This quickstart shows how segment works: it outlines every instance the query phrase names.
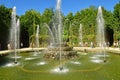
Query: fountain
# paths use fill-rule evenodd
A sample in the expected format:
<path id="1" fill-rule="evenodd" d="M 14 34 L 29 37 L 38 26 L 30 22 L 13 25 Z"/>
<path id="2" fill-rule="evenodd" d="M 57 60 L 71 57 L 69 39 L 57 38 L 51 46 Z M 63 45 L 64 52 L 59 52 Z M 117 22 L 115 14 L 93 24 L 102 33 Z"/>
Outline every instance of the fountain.
<path id="1" fill-rule="evenodd" d="M 102 51 L 104 54 L 104 62 L 106 62 L 105 55 L 105 45 L 106 47 L 105 38 L 105 32 L 104 25 L 104 21 L 102 13 L 102 9 L 100 5 L 98 9 L 97 20 L 98 27 L 97 32 L 97 44 L 100 48 L 101 46 Z"/>
<path id="2" fill-rule="evenodd" d="M 21 41 L 19 40 L 20 36 L 19 35 L 21 35 L 19 34 L 20 33 L 20 22 L 19 19 L 18 20 L 16 20 L 16 7 L 13 7 L 13 9 L 12 9 L 12 21 L 11 21 L 11 29 L 10 29 L 10 45 L 12 49 L 14 50 L 14 54 L 15 54 L 15 65 L 17 63 L 17 58 L 16 58 L 17 57 L 17 49 L 19 49 L 19 42 Z M 17 22 L 16 22 L 17 21 Z"/>
<path id="3" fill-rule="evenodd" d="M 37 25 L 36 33 L 35 38 L 35 48 L 39 48 L 39 25 Z M 40 52 L 37 50 L 36 49 L 33 56 L 38 56 L 36 55 Z"/>
<path id="4" fill-rule="evenodd" d="M 16 24 L 16 28 L 17 32 L 16 30 L 17 40 L 17 47 L 19 50 L 20 46 L 20 20 L 18 19 Z"/>
<path id="5" fill-rule="evenodd" d="M 39 25 L 37 25 L 36 36 L 35 47 L 38 48 L 39 48 Z"/>
<path id="6" fill-rule="evenodd" d="M 18 35 L 20 30 L 18 29 L 19 25 L 19 19 L 16 23 L 15 10 L 16 8 L 14 7 L 13 9 L 14 15 L 12 19 L 11 38 L 11 44 L 15 54 L 15 61 L 17 64 L 17 66 L 14 66 L 14 64 L 7 64 L 5 63 L 10 63 L 13 59 L 10 57 L 14 55 L 14 54 L 9 55 L 1 60 L 0 61 L 0 80 L 18 80 L 22 79 L 37 80 L 58 80 L 56 79 L 63 80 L 74 80 L 78 79 L 83 80 L 116 80 L 120 78 L 119 76 L 120 66 L 119 64 L 116 64 L 116 62 L 120 63 L 120 56 L 118 56 L 114 54 L 105 55 L 105 51 L 103 43 L 104 43 L 105 39 L 99 40 L 101 38 L 97 38 L 100 45 L 99 45 L 102 49 L 103 50 L 104 48 L 104 55 L 99 54 L 95 55 L 95 53 L 91 53 L 89 54 L 80 52 L 80 57 L 74 58 L 73 57 L 75 54 L 76 56 L 76 52 L 72 50 L 72 47 L 70 47 L 65 43 L 62 42 L 62 37 L 59 37 L 63 34 L 62 33 L 58 33 L 62 30 L 61 20 L 59 23 L 59 24 L 54 23 L 53 29 L 54 28 L 56 34 L 55 35 L 56 37 L 52 39 L 53 41 L 52 45 L 50 45 L 46 51 L 46 53 L 42 53 L 36 56 L 32 56 L 30 55 L 34 53 L 32 52 L 27 52 L 19 54 L 21 57 L 22 55 L 22 59 L 17 58 L 17 49 L 18 49 L 17 45 L 19 45 L 19 42 L 17 42 L 19 38 Z M 104 27 L 104 20 L 101 15 L 102 15 L 102 13 L 101 6 L 98 10 L 98 15 L 97 20 L 99 29 L 103 29 L 97 32 L 102 34 L 97 34 L 102 37 L 103 37 L 104 34 L 101 33 L 104 29 L 100 27 Z M 37 26 L 36 35 L 36 48 L 39 47 L 38 37 L 39 31 L 39 26 Z M 103 62 L 102 60 L 104 56 L 109 56 L 109 64 L 105 64 L 101 63 Z M 45 59 L 46 62 L 40 62 L 43 58 L 42 54 L 46 55 L 50 55 Z M 17 63 L 17 59 L 19 59 L 19 62 L 21 62 L 21 64 Z M 60 0 L 58 0 L 58 1 L 60 5 Z M 69 56 L 71 56 L 71 57 L 67 57 Z M 50 59 L 48 59 L 49 57 L 50 57 Z M 51 59 L 51 58 L 55 58 L 53 59 Z"/>
<path id="7" fill-rule="evenodd" d="M 64 64 L 60 64 L 62 63 L 60 62 L 66 58 L 69 59 L 67 58 L 71 59 L 69 58 L 77 56 L 76 51 L 73 51 L 73 47 L 69 47 L 65 41 L 63 44 L 62 37 L 62 20 L 60 7 L 61 3 L 61 0 L 57 0 L 57 2 L 56 13 L 54 17 L 56 21 L 53 21 L 53 25 L 52 26 L 48 26 L 46 23 L 45 25 L 48 29 L 51 35 L 52 40 L 50 46 L 49 46 L 47 51 L 46 52 L 45 56 L 48 60 L 48 58 L 52 59 L 56 59 L 59 60 L 59 65 L 60 65 L 58 69 L 61 71 L 61 70 L 65 70 L 64 69 L 62 65 Z"/>
<path id="8" fill-rule="evenodd" d="M 55 43 L 55 37 L 57 36 L 54 36 L 52 31 L 49 26 L 45 23 L 45 25 L 48 29 L 50 33 L 52 40 L 50 42 L 51 44 L 49 45 L 52 45 L 52 43 Z M 55 27 L 55 32 L 57 32 L 56 29 Z"/>
<path id="9" fill-rule="evenodd" d="M 82 48 L 83 45 L 82 36 L 82 24 L 80 24 L 79 31 L 79 37 L 80 41 L 79 44 Z"/>

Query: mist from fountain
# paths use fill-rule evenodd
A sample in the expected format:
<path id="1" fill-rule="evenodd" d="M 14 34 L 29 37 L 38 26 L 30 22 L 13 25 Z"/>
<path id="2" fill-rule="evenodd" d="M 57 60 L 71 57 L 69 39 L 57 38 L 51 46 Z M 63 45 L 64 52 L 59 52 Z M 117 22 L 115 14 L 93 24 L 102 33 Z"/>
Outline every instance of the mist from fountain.
<path id="1" fill-rule="evenodd" d="M 37 25 L 36 36 L 35 47 L 38 48 L 39 48 L 39 25 Z"/>
<path id="2" fill-rule="evenodd" d="M 20 47 L 20 20 L 18 18 L 16 25 L 17 23 L 16 28 L 17 32 L 16 30 L 17 41 L 17 49 L 21 48 Z"/>
<path id="3" fill-rule="evenodd" d="M 62 41 L 62 23 L 61 8 L 61 0 L 57 0 L 56 11 L 55 15 L 53 16 L 52 25 L 48 26 L 49 25 L 45 24 L 47 27 L 51 35 L 51 38 L 53 38 L 49 40 L 52 40 L 50 44 L 49 50 L 48 53 L 49 54 L 52 52 L 53 55 L 56 54 L 59 56 L 55 56 L 59 61 L 59 66 L 57 70 L 59 71 L 57 72 L 64 70 L 62 64 L 61 65 L 62 56 L 61 58 L 62 54 L 62 48 L 61 48 L 63 44 Z"/>
<path id="4" fill-rule="evenodd" d="M 62 38 L 62 23 L 61 10 L 61 0 L 57 0 L 56 11 L 55 15 L 53 17 L 52 26 L 50 26 L 46 24 L 45 25 L 48 29 L 50 33 L 52 39 L 50 40 L 52 40 L 50 44 L 51 44 L 50 47 L 58 47 L 59 49 L 60 57 L 59 55 L 60 59 L 61 62 L 61 52 Z"/>
<path id="5" fill-rule="evenodd" d="M 98 9 L 97 20 L 96 18 L 98 26 L 97 29 L 97 44 L 100 48 L 101 47 L 102 50 L 100 51 L 104 53 L 104 61 L 106 61 L 105 58 L 105 49 L 106 45 L 105 40 L 105 33 L 104 24 L 105 26 L 104 21 L 102 11 L 102 7 L 100 5 Z"/>
<path id="6" fill-rule="evenodd" d="M 15 33 L 16 35 L 16 28 L 15 30 L 16 26 L 16 7 L 13 7 L 12 12 L 11 18 L 12 17 L 11 23 L 10 36 L 10 44 L 12 48 L 15 48 L 16 44 L 15 46 L 16 40 L 16 36 Z M 13 35 L 14 35 L 15 35 L 14 37 Z"/>
<path id="7" fill-rule="evenodd" d="M 52 31 L 49 26 L 45 23 L 44 25 L 47 27 L 50 33 L 52 39 L 50 40 L 52 40 L 51 43 L 55 43 L 55 36 L 54 36 Z"/>
<path id="8" fill-rule="evenodd" d="M 82 34 L 82 24 L 80 24 L 79 31 L 79 35 L 80 43 L 79 43 L 81 47 L 83 46 L 83 42 L 82 37 L 83 39 Z"/>
<path id="9" fill-rule="evenodd" d="M 62 23 L 61 10 L 61 0 L 57 0 L 56 11 L 54 16 L 53 17 L 52 21 L 52 25 L 48 26 L 50 25 L 45 24 L 45 27 L 46 25 L 50 33 L 51 37 L 52 38 L 50 43 L 54 46 L 60 47 L 62 42 Z"/>
<path id="10" fill-rule="evenodd" d="M 58 27 L 57 25 L 58 29 L 58 41 L 60 50 L 59 52 L 60 56 L 59 54 L 60 67 L 60 71 L 61 70 L 63 69 L 61 65 L 61 57 L 62 51 L 61 47 L 62 41 L 62 23 L 61 10 L 61 0 L 57 0 L 57 7 L 56 8 L 58 20 Z"/>
<path id="11" fill-rule="evenodd" d="M 102 9 L 100 5 L 98 9 L 97 20 L 98 27 L 97 32 L 97 43 L 99 47 L 103 47 L 103 45 L 105 42 L 105 32 L 104 25 L 104 21 L 102 13 Z"/>
<path id="12" fill-rule="evenodd" d="M 14 50 L 15 58 L 15 63 L 17 63 L 17 57 L 16 59 L 17 55 L 17 49 L 19 49 L 20 44 L 19 46 L 20 38 L 19 40 L 20 36 L 20 20 L 18 19 L 17 21 L 16 16 L 16 7 L 13 7 L 12 12 L 12 16 L 11 14 L 12 18 L 11 23 L 10 35 L 10 39 L 9 42 L 10 40 L 10 45 L 13 50 Z"/>

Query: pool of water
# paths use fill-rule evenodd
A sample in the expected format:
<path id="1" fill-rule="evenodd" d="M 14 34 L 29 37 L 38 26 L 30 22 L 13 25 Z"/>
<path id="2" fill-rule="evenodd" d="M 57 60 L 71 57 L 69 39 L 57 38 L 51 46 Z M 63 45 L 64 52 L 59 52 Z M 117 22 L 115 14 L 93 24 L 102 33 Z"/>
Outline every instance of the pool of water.
<path id="1" fill-rule="evenodd" d="M 21 53 L 16 57 L 18 62 L 17 64 L 14 64 L 15 58 L 13 53 L 5 57 L 0 57 L 0 80 L 119 80 L 120 78 L 120 63 L 120 56 L 110 53 L 106 53 L 105 57 L 104 54 L 100 53 L 86 53 L 78 52 L 79 56 L 79 57 L 68 60 L 62 60 L 61 63 L 62 64 L 61 66 L 58 60 L 48 59 L 43 58 L 44 53 L 39 52 L 39 53 L 32 52 L 30 53 Z M 62 66 L 62 68 L 60 71 L 59 67 Z M 104 60 L 105 59 L 108 61 L 104 62 Z"/>

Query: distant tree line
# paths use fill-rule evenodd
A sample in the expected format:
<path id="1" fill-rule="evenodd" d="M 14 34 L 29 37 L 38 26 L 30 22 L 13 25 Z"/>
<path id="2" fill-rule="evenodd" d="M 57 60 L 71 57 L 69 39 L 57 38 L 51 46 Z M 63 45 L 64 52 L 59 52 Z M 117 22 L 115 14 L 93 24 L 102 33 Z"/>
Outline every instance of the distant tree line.
<path id="1" fill-rule="evenodd" d="M 74 14 L 71 12 L 70 12 L 66 15 L 62 14 L 62 11 L 61 14 L 62 18 L 63 34 L 63 41 L 65 42 L 69 42 L 67 43 L 71 45 L 74 43 L 77 47 L 80 41 L 79 36 L 79 28 L 81 23 L 82 25 L 83 32 L 82 30 L 83 36 L 83 42 L 96 42 L 97 26 L 96 22 L 97 12 L 97 7 L 91 6 L 90 7 L 79 11 Z M 49 43 L 50 36 L 48 34 L 49 32 L 47 27 L 45 27 L 45 23 L 46 24 L 50 27 L 52 27 L 53 20 L 54 21 L 56 21 L 54 17 L 55 17 L 56 11 L 55 11 L 51 8 L 46 8 L 43 13 L 41 13 L 37 11 L 32 9 L 25 12 L 25 14 L 20 16 L 18 16 L 16 17 L 20 19 L 20 26 L 21 30 L 20 37 L 20 42 L 24 43 L 23 44 L 23 47 L 27 47 L 30 46 L 30 43 L 34 43 L 35 41 L 35 36 L 37 25 L 41 26 L 40 27 L 40 33 L 39 38 L 40 46 L 44 47 L 48 45 Z M 106 37 L 107 37 L 106 41 L 110 41 L 111 45 L 112 44 L 114 40 L 115 41 L 120 39 L 120 2 L 114 6 L 114 8 L 113 12 L 107 10 L 103 7 L 102 6 L 103 13 L 103 17 L 105 21 Z M 7 49 L 7 46 L 10 33 L 9 35 L 9 33 L 11 25 L 11 16 L 12 8 L 8 8 L 3 5 L 0 5 L 0 49 Z"/>

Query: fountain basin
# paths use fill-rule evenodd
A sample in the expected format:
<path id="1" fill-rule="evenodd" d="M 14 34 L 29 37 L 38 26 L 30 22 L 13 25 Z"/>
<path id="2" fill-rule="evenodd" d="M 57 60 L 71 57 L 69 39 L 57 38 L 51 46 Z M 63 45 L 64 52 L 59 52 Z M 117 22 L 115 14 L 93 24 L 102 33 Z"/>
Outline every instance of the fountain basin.
<path id="1" fill-rule="evenodd" d="M 0 60 L 0 79 L 3 80 L 7 78 L 9 80 L 18 80 L 22 78 L 22 79 L 37 80 L 57 80 L 57 79 L 62 80 L 70 80 L 70 79 L 74 80 L 78 79 L 83 80 L 83 79 L 88 80 L 111 80 L 111 79 L 115 80 L 119 79 L 120 64 L 116 64 L 120 62 L 120 56 L 118 55 L 108 53 L 109 57 L 107 57 L 107 63 L 104 63 L 102 58 L 99 59 L 103 61 L 98 63 L 96 62 L 94 62 L 90 61 L 95 59 L 90 57 L 93 56 L 97 54 L 98 53 L 87 53 L 86 57 L 85 55 L 78 54 L 79 56 L 73 59 L 62 60 L 61 65 L 63 66 L 63 70 L 60 70 L 59 67 L 59 62 L 58 60 L 54 60 L 52 59 L 48 60 L 41 56 L 45 53 L 40 52 L 42 53 L 36 57 L 38 59 L 33 59 L 29 61 L 24 59 L 27 58 L 32 57 L 31 54 L 35 54 L 31 52 L 29 53 L 22 53 L 18 55 L 22 57 L 23 58 L 18 58 L 18 63 L 21 63 L 16 65 L 15 64 L 11 62 L 13 61 L 14 63 L 12 56 L 14 56 L 14 54 L 12 54 L 5 56 L 8 58 L 3 57 L 4 59 L 5 60 Z M 34 57 L 33 58 L 35 57 L 37 56 L 32 56 Z M 8 65 L 5 64 L 7 63 Z M 3 67 L 4 66 L 6 67 Z"/>

